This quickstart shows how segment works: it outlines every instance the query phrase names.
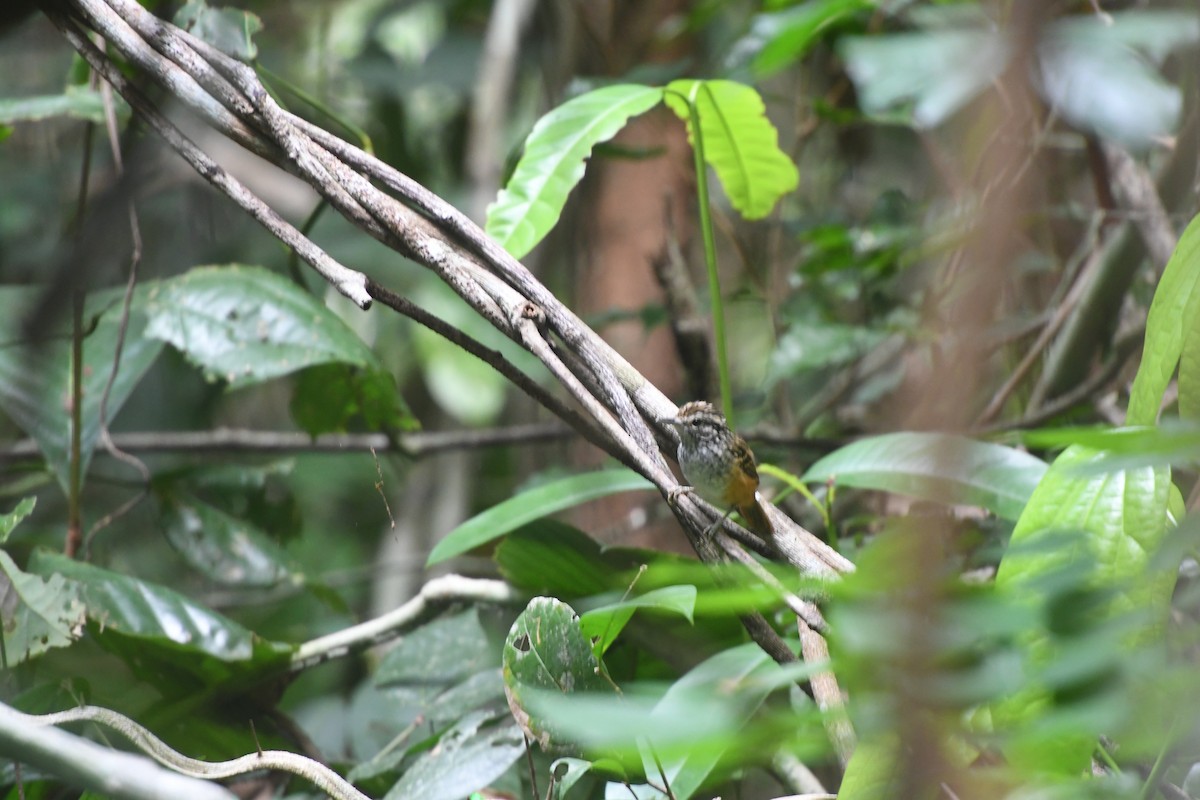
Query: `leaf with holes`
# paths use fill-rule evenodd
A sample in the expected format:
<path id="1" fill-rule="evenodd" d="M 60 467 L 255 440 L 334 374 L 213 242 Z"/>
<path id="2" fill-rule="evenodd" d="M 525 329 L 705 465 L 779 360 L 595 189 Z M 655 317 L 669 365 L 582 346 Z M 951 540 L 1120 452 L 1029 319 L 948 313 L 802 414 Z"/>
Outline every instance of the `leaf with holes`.
<path id="1" fill-rule="evenodd" d="M 0 550 L 0 619 L 3 625 L 3 641 L 6 660 L 9 667 L 37 656 L 52 648 L 67 646 L 80 636 L 86 619 L 86 609 L 80 598 L 80 584 L 59 575 L 52 575 L 47 579 L 21 571 L 6 552 Z"/>

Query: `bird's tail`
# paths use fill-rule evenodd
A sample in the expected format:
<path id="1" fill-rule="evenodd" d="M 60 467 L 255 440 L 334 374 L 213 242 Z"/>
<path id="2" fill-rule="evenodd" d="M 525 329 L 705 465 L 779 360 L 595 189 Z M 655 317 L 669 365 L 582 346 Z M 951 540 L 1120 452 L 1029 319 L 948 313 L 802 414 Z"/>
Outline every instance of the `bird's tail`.
<path id="1" fill-rule="evenodd" d="M 756 492 L 752 502 L 738 507 L 739 512 L 750 530 L 765 538 L 772 534 L 773 529 L 768 516 L 763 506 L 763 501 L 760 495 Z"/>

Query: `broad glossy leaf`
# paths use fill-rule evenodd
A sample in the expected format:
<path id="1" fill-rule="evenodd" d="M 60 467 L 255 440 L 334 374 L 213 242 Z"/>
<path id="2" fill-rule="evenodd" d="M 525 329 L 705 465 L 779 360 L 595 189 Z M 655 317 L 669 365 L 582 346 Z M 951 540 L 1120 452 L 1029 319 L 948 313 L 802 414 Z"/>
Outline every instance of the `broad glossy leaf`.
<path id="1" fill-rule="evenodd" d="M 838 485 L 894 492 L 941 503 L 979 505 L 1006 519 L 1016 519 L 1046 470 L 1046 464 L 1034 456 L 1012 448 L 946 434 L 902 432 L 863 439 L 840 449 L 814 463 L 801 479 L 806 483 L 833 479 Z"/>
<path id="2" fill-rule="evenodd" d="M 1152 425 L 1156 422 L 1164 394 L 1181 356 L 1185 339 L 1197 336 L 1192 331 L 1200 311 L 1200 240 L 1200 215 L 1189 222 L 1159 280 L 1148 315 L 1142 359 L 1131 388 L 1126 423 L 1131 426 Z M 1196 374 L 1190 353 L 1186 379 L 1180 387 L 1181 407 L 1186 401 L 1189 411 L 1194 409 L 1193 403 L 1200 403 L 1196 396 Z M 1181 396 L 1186 393 L 1188 398 L 1185 402 Z"/>
<path id="3" fill-rule="evenodd" d="M 458 682 L 486 668 L 500 666 L 500 650 L 491 642 L 480 621 L 477 609 L 471 608 L 461 613 L 432 621 L 405 635 L 385 656 L 374 677 L 375 684 L 382 687 L 397 684 L 444 684 Z"/>
<path id="4" fill-rule="evenodd" d="M 3 642 L 8 668 L 42 654 L 51 648 L 68 646 L 81 635 L 86 621 L 86 609 L 80 598 L 80 586 L 76 582 L 55 574 L 47 579 L 21 571 L 6 552 L 0 549 L 0 621 L 3 625 Z"/>
<path id="5" fill-rule="evenodd" d="M 177 278 L 162 283 L 149 293 L 146 305 L 149 322 L 144 335 L 168 342 L 203 370 L 209 380 L 223 380 L 232 388 L 239 388 L 282 376 L 313 365 L 339 362 L 373 370 L 382 369 L 371 351 L 349 327 L 319 300 L 286 279 L 258 267 L 231 265 L 196 268 Z"/>
<path id="6" fill-rule="evenodd" d="M 57 328 L 43 343 L 0 348 L 0 406 L 22 430 L 34 438 L 65 492 L 68 486 L 69 473 L 71 344 L 69 334 Z M 100 431 L 99 407 L 112 369 L 120 325 L 121 309 L 119 292 L 107 291 L 89 297 L 86 304 L 83 367 L 81 453 L 82 470 L 85 474 Z M 110 424 L 161 350 L 162 344 L 145 336 L 146 318 L 135 305 L 131 312 L 119 370 L 108 399 L 107 409 Z M 0 339 L 11 344 L 19 341 L 27 313 L 39 306 L 40 291 L 8 288 L 0 292 Z"/>
<path id="7" fill-rule="evenodd" d="M 508 721 L 488 726 L 495 714 L 477 711 L 462 720 L 439 738 L 437 745 L 419 758 L 385 796 L 385 800 L 459 800 L 487 787 L 510 768 L 525 752 L 525 740 L 518 726 Z"/>
<path id="8" fill-rule="evenodd" d="M 1088 475 L 1084 468 L 1100 454 L 1083 446 L 1073 446 L 1059 456 L 1038 486 L 1017 523 L 1009 547 L 997 573 L 996 587 L 1036 599 L 1040 583 L 1085 560 L 1094 565 L 1089 583 L 1096 590 L 1115 590 L 1117 594 L 1100 613 L 1103 619 L 1131 613 L 1139 620 L 1141 637 L 1161 627 L 1174 583 L 1175 569 L 1152 568 L 1152 561 L 1166 533 L 1170 474 L 1164 466 Z M 1084 769 L 1098 731 L 1079 727 L 1074 737 L 1061 735 L 1053 742 L 1027 741 L 1011 758 L 1036 768 L 1069 773 Z M 997 717 L 1016 727 L 1046 702 L 1046 688 L 1033 685 L 997 709 Z M 1043 664 L 1054 660 L 1045 640 L 1034 640 L 1034 658 Z M 1072 548 L 1060 545 L 1063 534 L 1075 534 Z"/>
<path id="9" fill-rule="evenodd" d="M 36 505 L 36 496 L 30 496 L 22 499 L 11 513 L 0 515 L 0 545 L 6 541 L 18 524 L 31 514 Z"/>
<path id="10" fill-rule="evenodd" d="M 649 481 L 624 468 L 587 473 L 557 480 L 519 494 L 466 521 L 451 532 L 435 546 L 427 561 L 427 565 L 434 564 L 494 540 L 534 520 L 597 498 L 626 491 L 643 490 L 653 488 Z"/>
<path id="11" fill-rule="evenodd" d="M 598 640 L 593 646 L 596 654 L 603 654 L 617 637 L 637 609 L 653 609 L 679 615 L 692 622 L 697 594 L 696 586 L 683 585 L 660 588 L 588 611 L 581 616 L 580 625 L 584 634 Z"/>
<path id="12" fill-rule="evenodd" d="M 688 104 L 693 102 L 698 116 L 706 163 L 713 167 L 733 207 L 748 219 L 759 219 L 770 213 L 780 198 L 798 186 L 799 174 L 795 164 L 778 146 L 778 132 L 765 114 L 765 106 L 757 91 L 749 86 L 726 80 L 697 81 L 679 80 L 668 84 L 664 98 L 668 106 L 688 124 L 689 140 L 694 141 L 694 132 Z"/>
<path id="13" fill-rule="evenodd" d="M 529 252 L 557 222 L 569 193 L 583 177 L 585 164 L 595 145 L 611 138 L 633 117 L 645 112 L 662 101 L 662 89 L 630 84 L 618 84 L 591 91 L 570 100 L 542 117 L 534 127 L 526 141 L 524 153 L 508 183 L 488 210 L 485 231 L 519 259 Z"/>
<path id="14" fill-rule="evenodd" d="M 169 541 L 191 566 L 221 584 L 265 587 L 275 585 L 290 574 L 285 553 L 268 535 L 246 520 L 236 518 L 217 508 L 194 497 L 171 493 L 162 496 L 161 523 Z"/>
<path id="15" fill-rule="evenodd" d="M 132 659 L 161 659 L 188 673 L 205 676 L 210 680 L 226 680 L 234 674 L 269 670 L 285 662 L 293 649 L 290 645 L 264 641 L 242 626 L 168 588 L 45 551 L 36 551 L 30 562 L 30 571 L 43 576 L 61 575 L 79 584 L 89 619 L 97 625 L 97 640 Z M 123 649 L 136 643 L 128 653 Z"/>
<path id="16" fill-rule="evenodd" d="M 547 720 L 527 705 L 527 697 L 542 692 L 563 695 L 579 692 L 607 694 L 611 700 L 613 689 L 600 675 L 600 664 L 593 653 L 590 641 L 581 630 L 578 616 L 570 606 L 554 598 L 539 597 L 532 599 L 510 629 L 503 648 L 503 673 L 510 710 L 525 733 L 545 748 L 564 745 L 567 741 L 558 732 L 557 721 Z"/>

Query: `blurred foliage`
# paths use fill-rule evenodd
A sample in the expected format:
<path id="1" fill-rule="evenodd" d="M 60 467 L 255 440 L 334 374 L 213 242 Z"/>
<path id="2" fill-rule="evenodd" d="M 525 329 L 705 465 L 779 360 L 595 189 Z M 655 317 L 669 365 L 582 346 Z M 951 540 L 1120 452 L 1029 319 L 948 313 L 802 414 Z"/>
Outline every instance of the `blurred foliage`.
<path id="1" fill-rule="evenodd" d="M 227 427 L 319 434 L 502 424 L 529 416 L 497 373 L 431 333 L 379 310 L 363 315 L 295 267 L 288 254 L 162 149 L 118 100 L 113 106 L 128 170 L 118 177 L 102 134 L 105 97 L 52 27 L 20 2 L 0 14 L 0 448 L 29 437 L 0 460 L 0 606 L 5 703 L 35 713 L 95 702 L 131 715 L 185 754 L 217 760 L 268 747 L 315 750 L 370 797 L 776 797 L 828 788 L 842 798 L 1156 797 L 1199 797 L 1200 728 L 1194 704 L 1200 611 L 1194 502 L 1200 447 L 1200 229 L 1194 196 L 1172 197 L 1164 186 L 1176 172 L 1194 186 L 1198 14 L 1186 3 L 1048 3 L 1025 64 L 1007 33 L 1021 3 L 842 0 L 695 1 L 647 23 L 630 4 L 603 4 L 605 13 L 541 7 L 522 35 L 495 166 L 509 178 L 487 214 L 487 228 L 567 297 L 583 255 L 565 232 L 589 209 L 588 163 L 661 159 L 667 148 L 631 149 L 610 141 L 631 119 L 664 101 L 701 145 L 722 189 L 712 192 L 713 314 L 729 318 L 730 378 L 741 419 L 755 420 L 766 492 L 855 561 L 855 573 L 825 585 L 768 564 L 786 589 L 819 602 L 828 617 L 831 663 L 778 665 L 748 640 L 738 615 L 761 611 L 795 653 L 802 641 L 775 588 L 659 549 L 599 545 L 605 534 L 549 515 L 648 483 L 623 468 L 571 474 L 567 447 L 513 444 L 464 466 L 467 512 L 435 532 L 390 524 L 438 501 L 448 462 L 374 453 L 138 453 L 148 478 L 105 447 L 101 408 L 114 431 L 214 433 Z M 150 4 L 156 13 L 254 64 L 282 104 L 364 147 L 455 203 L 477 190 L 463 165 L 493 3 L 372 0 L 220 7 L 192 1 Z M 542 367 L 476 317 L 431 275 L 318 206 L 315 195 L 283 174 L 225 154 L 262 196 L 341 261 L 361 268 L 546 380 Z M 512 607 L 465 600 L 422 618 L 389 649 L 291 673 L 300 645 L 390 609 L 372 601 L 389 578 L 464 555 L 462 569 L 500 577 L 528 599 Z M 997 395 L 1059 308 L 1083 316 L 1094 296 L 1071 290 L 1081 275 L 1106 288 L 1124 331 L 1145 329 L 1143 359 L 1057 409 L 1040 395 L 1054 364 L 1039 351 L 1010 393 Z M 1000 165 L 1002 181 L 1033 180 L 993 320 L 953 317 L 977 265 L 962 260 L 998 188 L 978 182 L 1008 155 L 1001 81 L 1018 71 L 1037 109 L 1029 162 Z M 1113 246 L 1130 221 L 1110 212 L 1102 149 L 1125 145 L 1161 180 L 1168 222 L 1183 233 L 1168 265 Z M 987 326 L 968 418 L 999 401 L 971 436 L 906 428 L 921 387 L 957 387 L 961 368 L 945 359 L 969 323 Z M 833 716 L 805 691 L 823 668 L 838 676 L 859 746 L 843 770 L 826 729 Z M 6 797 L 74 796 L 52 776 L 4 769 Z M 125 307 L 129 198 L 139 211 L 141 276 Z M 660 297 L 641 306 L 593 315 L 656 329 L 670 318 Z M 1114 322 L 1072 358 L 1096 367 L 1118 350 Z M 83 547 L 73 558 L 61 554 L 71 512 L 81 514 Z M 1109 251 L 1131 261 L 1125 283 L 1100 278 Z M 73 335 L 83 337 L 82 393 L 72 394 Z M 76 402 L 83 425 L 73 453 L 70 416 Z"/>

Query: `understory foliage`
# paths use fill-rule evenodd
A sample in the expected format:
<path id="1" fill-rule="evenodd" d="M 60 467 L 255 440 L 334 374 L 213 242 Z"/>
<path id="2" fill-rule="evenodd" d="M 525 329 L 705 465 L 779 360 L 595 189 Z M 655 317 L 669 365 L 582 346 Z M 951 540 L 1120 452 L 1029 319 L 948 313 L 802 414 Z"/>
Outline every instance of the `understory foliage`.
<path id="1" fill-rule="evenodd" d="M 612 175 L 670 158 L 688 175 L 684 226 L 663 223 L 660 238 L 682 248 L 686 293 L 704 324 L 703 365 L 679 346 L 675 373 L 714 372 L 711 396 L 755 448 L 763 495 L 848 558 L 854 570 L 822 580 L 762 557 L 771 577 L 694 560 L 649 480 L 614 462 L 583 468 L 579 445 L 527 401 L 501 375 L 450 341 L 376 307 L 365 314 L 344 301 L 170 155 L 130 110 L 98 87 L 57 31 L 36 14 L 0 32 L 0 605 L 5 705 L 31 715 L 97 705 L 130 717 L 179 753 L 211 762 L 282 749 L 323 761 L 368 798 L 595 797 L 1084 798 L 1200 798 L 1197 645 L 1197 463 L 1200 458 L 1200 218 L 1197 213 L 1199 16 L 1191 4 L 766 0 L 694 4 L 649 22 L 614 2 L 610 30 L 578 8 L 552 21 L 526 16 L 498 126 L 502 150 L 481 226 L 559 295 L 585 303 L 581 262 L 622 230 L 580 235 Z M 252 65 L 282 104 L 356 143 L 455 203 L 479 188 L 466 138 L 490 57 L 486 37 L 521 5 L 495 1 L 256 4 L 252 12 L 194 1 L 145 5 Z M 434 276 L 330 213 L 285 174 L 270 172 L 260 193 L 341 261 L 388 280 L 417 305 L 497 350 L 544 387 L 553 382 L 538 360 L 498 334 Z M 86 786 L 72 770 L 34 766 L 6 733 L 0 739 L 6 797 L 75 797 Z M 639 340 L 688 328 L 666 287 L 585 317 L 599 331 L 634 322 Z M 748 636 L 742 620 L 758 611 L 797 659 L 774 658 Z M 284 773 L 249 774 L 277 796 L 314 796 L 314 786 Z M 635 509 L 594 524 L 577 510 L 617 495 Z M 73 725 L 70 730 L 127 749 L 106 727 Z M 358 625 L 397 610 L 411 612 L 383 632 Z M 826 624 L 796 621 L 799 602 L 816 604 Z M 125 171 L 114 169 L 105 123 L 116 131 Z M 625 136 L 649 119 L 655 142 Z M 616 185 L 616 198 L 662 188 Z"/>

